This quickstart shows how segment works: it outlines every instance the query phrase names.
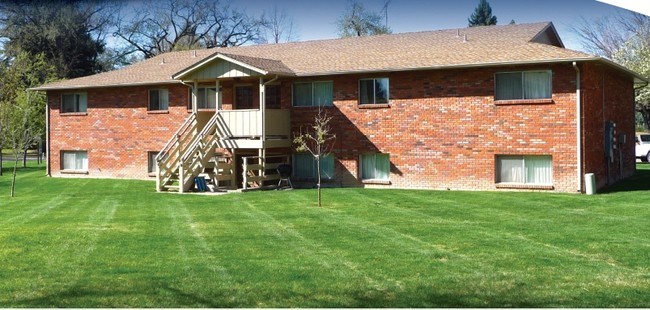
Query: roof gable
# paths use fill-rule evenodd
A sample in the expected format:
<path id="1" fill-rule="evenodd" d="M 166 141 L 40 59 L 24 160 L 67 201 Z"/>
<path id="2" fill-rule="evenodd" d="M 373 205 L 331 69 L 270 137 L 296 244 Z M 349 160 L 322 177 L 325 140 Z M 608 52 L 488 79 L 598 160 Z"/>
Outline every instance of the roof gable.
<path id="1" fill-rule="evenodd" d="M 284 65 L 281 61 L 256 57 L 251 57 L 239 55 L 232 55 L 218 52 L 172 75 L 172 79 L 177 80 L 211 80 L 221 78 L 227 78 L 257 76 L 264 76 L 269 74 L 294 75 L 292 71 Z"/>

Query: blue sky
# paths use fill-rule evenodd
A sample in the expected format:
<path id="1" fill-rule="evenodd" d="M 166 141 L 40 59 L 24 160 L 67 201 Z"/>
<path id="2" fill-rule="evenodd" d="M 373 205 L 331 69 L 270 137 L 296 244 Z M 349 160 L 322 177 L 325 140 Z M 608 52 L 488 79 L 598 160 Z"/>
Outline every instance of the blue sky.
<path id="1" fill-rule="evenodd" d="M 579 23 L 581 17 L 592 19 L 615 14 L 624 10 L 611 5 L 592 0 L 489 0 L 493 13 L 498 19 L 498 24 L 507 24 L 513 19 L 518 23 L 552 21 L 567 48 L 578 50 L 582 50 L 580 43 L 570 28 Z M 391 0 L 388 7 L 388 24 L 394 33 L 444 29 L 462 28 L 467 27 L 467 19 L 478 4 L 479 0 Z M 300 41 L 337 38 L 337 31 L 335 22 L 348 5 L 348 0 L 327 0 L 323 1 L 291 0 L 262 1 L 258 0 L 232 0 L 233 6 L 245 9 L 248 14 L 258 14 L 263 11 L 271 12 L 274 6 L 285 10 L 287 14 L 293 18 Z M 364 0 L 363 2 L 368 9 L 379 11 L 383 6 L 385 0 Z"/>

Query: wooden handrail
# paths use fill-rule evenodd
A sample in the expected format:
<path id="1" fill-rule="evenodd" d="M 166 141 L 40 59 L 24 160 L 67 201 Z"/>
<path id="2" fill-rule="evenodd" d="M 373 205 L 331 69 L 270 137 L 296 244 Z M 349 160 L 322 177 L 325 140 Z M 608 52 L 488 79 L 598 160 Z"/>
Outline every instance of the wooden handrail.
<path id="1" fill-rule="evenodd" d="M 184 136 L 188 130 L 193 127 L 192 123 L 196 121 L 196 114 L 192 113 L 178 129 L 171 138 L 165 145 L 155 158 L 157 162 L 161 162 L 164 158 L 166 154 L 170 151 L 174 142 L 178 141 L 180 137 Z"/>

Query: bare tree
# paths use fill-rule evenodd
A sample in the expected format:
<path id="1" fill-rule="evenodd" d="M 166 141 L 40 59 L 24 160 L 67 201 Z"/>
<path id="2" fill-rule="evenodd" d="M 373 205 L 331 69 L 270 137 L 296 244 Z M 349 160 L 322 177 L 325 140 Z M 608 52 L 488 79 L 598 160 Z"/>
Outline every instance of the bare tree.
<path id="1" fill-rule="evenodd" d="M 333 142 L 336 138 L 329 123 L 333 119 L 320 109 L 309 129 L 301 128 L 300 132 L 295 135 L 293 142 L 296 146 L 296 151 L 301 152 L 308 152 L 314 157 L 316 164 L 317 177 L 318 207 L 322 207 L 321 190 L 321 167 L 320 162 L 322 157 L 329 155 L 333 146 Z"/>
<path id="2" fill-rule="evenodd" d="M 116 26 L 115 36 L 125 41 L 126 45 L 123 54 L 139 52 L 147 59 L 162 53 L 177 50 L 218 47 L 237 46 L 249 43 L 262 42 L 265 23 L 263 17 L 258 18 L 249 16 L 243 11 L 233 8 L 228 4 L 223 4 L 217 0 L 208 1 L 200 0 L 169 0 L 165 1 L 151 1 L 136 10 L 130 19 L 121 19 L 117 21 Z"/>
<path id="3" fill-rule="evenodd" d="M 641 75 L 650 78 L 650 17 L 638 13 L 628 12 L 608 17 L 604 17 L 593 21 L 589 21 L 583 18 L 579 24 L 572 29 L 578 34 L 584 48 L 590 52 L 610 59 L 637 72 Z M 636 89 L 636 110 L 642 117 L 645 128 L 650 129 L 650 90 L 646 87 Z"/>
<path id="4" fill-rule="evenodd" d="M 364 6 L 363 3 L 357 0 L 350 0 L 349 6 L 339 18 L 337 21 L 337 25 L 340 37 L 367 36 L 372 35 L 387 34 L 392 32 L 388 26 L 382 23 L 382 17 L 379 13 L 367 10 Z M 387 3 L 384 7 L 387 20 Z"/>
<path id="5" fill-rule="evenodd" d="M 269 17 L 267 21 L 267 32 L 266 41 L 272 43 L 290 42 L 296 40 L 297 38 L 295 27 L 293 20 L 286 12 L 285 10 L 279 10 L 277 6 L 275 6 Z"/>

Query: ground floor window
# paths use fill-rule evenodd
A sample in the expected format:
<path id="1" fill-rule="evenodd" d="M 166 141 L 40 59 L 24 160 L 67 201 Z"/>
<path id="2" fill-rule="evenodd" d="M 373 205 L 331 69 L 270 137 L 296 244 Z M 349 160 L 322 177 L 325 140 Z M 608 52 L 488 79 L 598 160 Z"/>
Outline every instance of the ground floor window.
<path id="1" fill-rule="evenodd" d="M 521 156 L 501 155 L 496 158 L 497 173 L 496 171 L 497 183 L 529 184 L 532 185 L 552 185 L 552 157 L 547 155 L 539 156 Z"/>
<path id="2" fill-rule="evenodd" d="M 390 159 L 389 154 L 379 153 L 370 153 L 361 155 L 361 176 L 362 180 L 389 180 L 390 170 Z"/>
<path id="3" fill-rule="evenodd" d="M 316 159 L 309 153 L 298 153 L 293 155 L 293 173 L 295 178 L 302 179 L 316 179 L 318 174 L 316 166 Z M 321 173 L 321 179 L 334 179 L 334 157 L 331 153 L 325 156 L 322 156 L 320 161 Z"/>
<path id="4" fill-rule="evenodd" d="M 62 170 L 79 171 L 88 171 L 88 155 L 87 151 L 62 151 Z"/>
<path id="5" fill-rule="evenodd" d="M 160 152 L 154 151 L 149 151 L 148 154 L 148 171 L 146 171 L 150 174 L 152 174 L 157 172 L 157 165 L 156 158 L 159 153 Z"/>

